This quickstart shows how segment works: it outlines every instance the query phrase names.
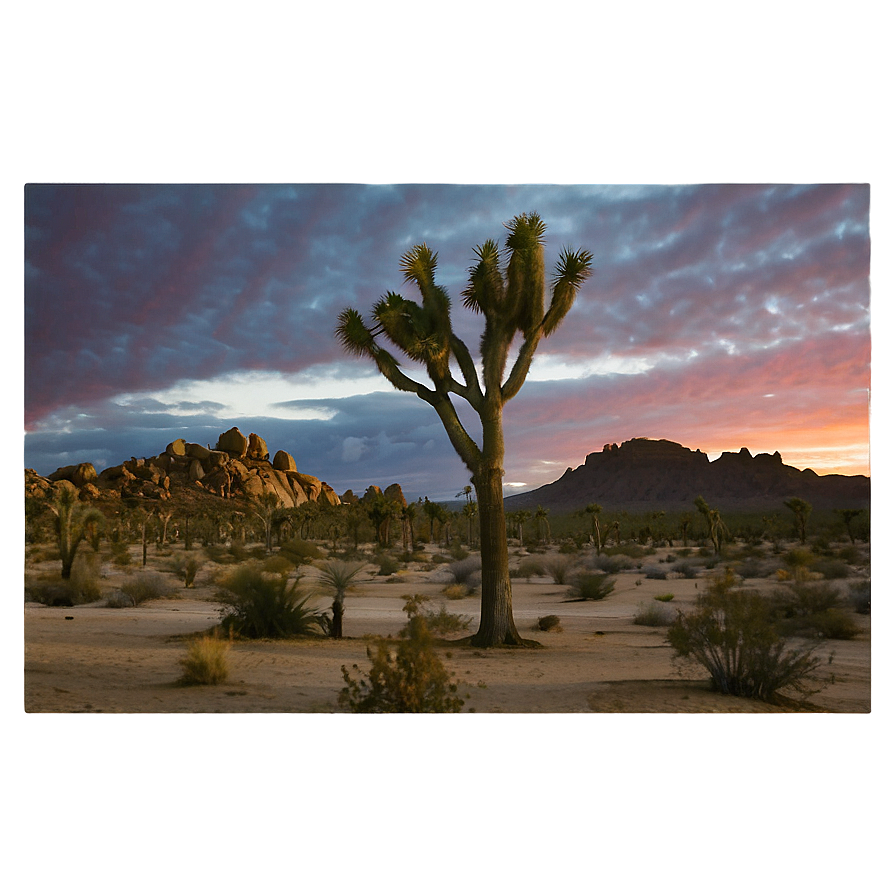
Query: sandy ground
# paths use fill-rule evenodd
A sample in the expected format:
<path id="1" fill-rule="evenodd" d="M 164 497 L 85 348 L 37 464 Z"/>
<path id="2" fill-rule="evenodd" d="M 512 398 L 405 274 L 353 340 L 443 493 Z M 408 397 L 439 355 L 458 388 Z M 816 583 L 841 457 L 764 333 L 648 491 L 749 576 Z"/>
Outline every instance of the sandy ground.
<path id="1" fill-rule="evenodd" d="M 372 636 L 394 635 L 407 620 L 401 609 L 405 596 L 417 593 L 432 595 L 434 607 L 443 599 L 437 573 L 411 569 L 385 581 L 371 570 L 346 600 L 345 637 L 342 641 L 308 638 L 289 641 L 237 641 L 229 651 L 229 681 L 217 686 L 178 686 L 187 636 L 210 628 L 220 619 L 212 582 L 200 578 L 196 589 L 175 591 L 184 597 L 151 601 L 137 608 L 113 609 L 96 606 L 53 608 L 31 603 L 24 608 L 25 660 L 24 709 L 30 713 L 337 713 L 343 665 L 370 668 L 365 652 Z M 632 618 L 641 605 L 657 594 L 675 593 L 671 607 L 687 609 L 698 594 L 694 579 L 648 580 L 635 570 L 618 573 L 616 590 L 603 602 L 569 602 L 568 589 L 544 577 L 514 581 L 514 615 L 520 632 L 544 645 L 538 650 L 443 648 L 446 665 L 460 681 L 466 710 L 490 713 L 763 713 L 796 710 L 712 693 L 702 669 L 677 662 L 665 640 L 665 629 L 633 625 Z M 819 652 L 834 659 L 818 669 L 818 686 L 825 685 L 803 710 L 863 714 L 871 711 L 870 617 L 854 616 L 863 631 L 854 641 L 819 642 Z M 474 632 L 479 609 L 479 596 L 445 602 L 449 611 L 474 617 Z M 549 613 L 560 616 L 562 631 L 534 631 L 536 619 Z M 758 580 L 747 582 L 768 589 L 775 582 Z"/>

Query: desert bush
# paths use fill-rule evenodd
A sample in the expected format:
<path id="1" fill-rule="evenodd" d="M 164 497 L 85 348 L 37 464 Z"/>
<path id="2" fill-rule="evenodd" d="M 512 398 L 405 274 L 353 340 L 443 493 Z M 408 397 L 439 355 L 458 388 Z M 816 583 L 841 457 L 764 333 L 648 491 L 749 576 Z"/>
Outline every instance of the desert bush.
<path id="1" fill-rule="evenodd" d="M 657 580 L 665 580 L 667 577 L 667 572 L 654 566 L 648 566 L 643 572 L 643 574 L 646 579 Z"/>
<path id="2" fill-rule="evenodd" d="M 193 588 L 196 576 L 201 568 L 201 563 L 199 557 L 196 553 L 188 552 L 178 552 L 173 556 L 170 567 L 173 573 L 183 580 L 185 588 Z"/>
<path id="3" fill-rule="evenodd" d="M 409 622 L 400 630 L 399 635 L 404 638 L 410 634 L 410 620 L 413 615 L 418 615 L 422 617 L 429 631 L 435 633 L 443 635 L 452 634 L 468 630 L 473 620 L 472 616 L 452 613 L 447 610 L 444 602 L 440 604 L 439 610 L 424 609 L 423 605 L 430 600 L 427 596 L 418 594 L 407 598 L 404 608 L 409 617 Z"/>
<path id="4" fill-rule="evenodd" d="M 454 561 L 448 564 L 448 571 L 454 579 L 455 583 L 472 587 L 478 585 L 481 578 L 481 557 L 477 555 L 473 556 L 471 555 L 464 559 Z"/>
<path id="5" fill-rule="evenodd" d="M 81 551 L 76 556 L 72 566 L 70 582 L 72 587 L 74 605 L 95 602 L 101 598 L 102 592 L 100 581 L 100 557 L 97 553 Z"/>
<path id="6" fill-rule="evenodd" d="M 521 559 L 518 567 L 511 570 L 511 576 L 524 578 L 528 581 L 534 576 L 540 576 L 544 574 L 544 566 L 542 561 L 533 557 Z"/>
<path id="7" fill-rule="evenodd" d="M 692 561 L 686 561 L 682 560 L 673 564 L 672 571 L 679 574 L 686 579 L 697 579 L 698 573 L 699 565 Z"/>
<path id="8" fill-rule="evenodd" d="M 569 600 L 576 601 L 603 600 L 613 591 L 616 583 L 607 573 L 580 573 L 575 578 L 569 592 Z"/>
<path id="9" fill-rule="evenodd" d="M 178 683 L 185 685 L 212 685 L 222 683 L 227 679 L 229 672 L 227 661 L 227 655 L 230 645 L 228 641 L 207 635 L 191 641 L 188 647 L 187 656 L 178 660 L 184 671 Z"/>
<path id="10" fill-rule="evenodd" d="M 839 549 L 836 554 L 837 558 L 849 564 L 855 565 L 859 564 L 861 557 L 861 553 L 856 545 L 850 544 Z"/>
<path id="11" fill-rule="evenodd" d="M 765 578 L 774 573 L 777 567 L 775 562 L 756 557 L 749 557 L 737 563 L 737 573 L 743 578 Z"/>
<path id="12" fill-rule="evenodd" d="M 298 566 L 310 563 L 315 560 L 321 559 L 323 555 L 319 548 L 312 542 L 296 537 L 281 545 L 279 553 L 292 562 L 294 566 Z"/>
<path id="13" fill-rule="evenodd" d="M 856 613 L 867 615 L 871 613 L 871 584 L 870 580 L 864 580 L 850 584 L 850 590 L 849 599 Z"/>
<path id="14" fill-rule="evenodd" d="M 37 581 L 29 583 L 25 589 L 25 600 L 37 602 L 52 607 L 72 607 L 76 604 L 77 595 L 70 580 L 57 579 L 53 581 Z"/>
<path id="15" fill-rule="evenodd" d="M 169 589 L 162 576 L 157 573 L 144 571 L 135 574 L 127 579 L 121 584 L 120 589 L 131 601 L 134 607 L 138 606 L 151 599 L 157 599 L 169 593 Z"/>
<path id="16" fill-rule="evenodd" d="M 611 574 L 616 574 L 625 569 L 631 569 L 635 568 L 635 561 L 631 558 L 622 554 L 615 555 L 603 554 L 598 554 L 588 560 L 587 565 L 590 568 L 602 571 Z"/>
<path id="17" fill-rule="evenodd" d="M 132 564 L 129 548 L 127 544 L 122 542 L 112 542 L 111 546 L 112 558 L 112 563 L 118 567 L 126 567 Z"/>
<path id="18" fill-rule="evenodd" d="M 458 685 L 451 677 L 435 650 L 434 639 L 424 618 L 414 609 L 408 609 L 408 623 L 399 641 L 395 642 L 390 639 L 379 639 L 374 647 L 368 646 L 367 655 L 372 667 L 356 679 L 352 677 L 352 671 L 362 673 L 357 663 L 349 669 L 342 665 L 342 674 L 346 685 L 339 694 L 338 704 L 353 713 L 421 713 L 460 712 L 465 701 L 457 695 Z"/>
<path id="19" fill-rule="evenodd" d="M 633 618 L 633 623 L 638 625 L 658 627 L 662 627 L 671 625 L 675 618 L 675 613 L 671 608 L 662 604 L 646 602 L 640 604 L 637 612 Z"/>
<path id="20" fill-rule="evenodd" d="M 450 553 L 453 559 L 457 561 L 462 561 L 470 556 L 470 552 L 465 548 L 464 548 L 459 539 L 453 539 L 450 548 Z"/>
<path id="21" fill-rule="evenodd" d="M 668 640 L 678 657 L 696 662 L 708 671 L 714 688 L 722 693 L 774 702 L 782 689 L 790 688 L 804 695 L 811 693 L 806 681 L 820 663 L 813 647 L 788 648 L 786 640 L 778 631 L 768 602 L 754 592 L 737 589 L 735 576 L 729 569 L 715 578 L 699 598 L 696 610 L 689 614 L 679 613 L 669 629 Z"/>
<path id="22" fill-rule="evenodd" d="M 298 589 L 299 579 L 294 579 L 290 585 L 289 576 L 267 572 L 257 562 L 238 567 L 222 581 L 217 597 L 225 606 L 222 610 L 222 625 L 226 630 L 247 638 L 283 638 L 314 633 L 325 630 L 317 607 L 309 607 L 310 592 Z"/>
<path id="23" fill-rule="evenodd" d="M 674 593 L 665 593 L 663 594 L 655 595 L 654 600 L 662 603 L 671 602 L 674 598 Z"/>
<path id="24" fill-rule="evenodd" d="M 545 573 L 549 575 L 555 584 L 566 585 L 574 564 L 573 560 L 567 555 L 555 555 L 544 559 L 543 566 Z"/>
<path id="25" fill-rule="evenodd" d="M 401 566 L 397 559 L 389 555 L 383 555 L 376 557 L 374 562 L 378 564 L 377 576 L 392 576 L 400 570 Z"/>
<path id="26" fill-rule="evenodd" d="M 845 579 L 849 577 L 852 571 L 847 563 L 841 559 L 831 558 L 824 558 L 816 561 L 812 564 L 812 571 L 820 573 L 827 580 Z"/>
<path id="27" fill-rule="evenodd" d="M 574 542 L 569 541 L 565 541 L 559 545 L 559 553 L 566 555 L 574 555 L 579 553 L 580 548 L 581 547 Z"/>
<path id="28" fill-rule="evenodd" d="M 623 543 L 623 544 L 603 549 L 603 553 L 609 556 L 625 555 L 633 559 L 642 559 L 652 553 L 651 549 L 632 543 Z"/>
<path id="29" fill-rule="evenodd" d="M 536 626 L 538 630 L 546 632 L 551 631 L 560 631 L 561 629 L 559 616 L 552 614 L 538 618 Z"/>
<path id="30" fill-rule="evenodd" d="M 442 590 L 443 595 L 450 600 L 458 600 L 463 599 L 475 593 L 475 587 L 467 584 L 454 583 L 445 586 Z"/>

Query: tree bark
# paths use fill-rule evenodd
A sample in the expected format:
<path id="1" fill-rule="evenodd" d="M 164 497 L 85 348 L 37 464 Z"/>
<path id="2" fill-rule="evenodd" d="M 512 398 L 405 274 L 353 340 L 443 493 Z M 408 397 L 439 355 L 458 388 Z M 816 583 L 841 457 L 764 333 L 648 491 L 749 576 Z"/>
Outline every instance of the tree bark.
<path id="1" fill-rule="evenodd" d="M 470 641 L 474 646 L 484 647 L 507 645 L 522 645 L 523 641 L 515 626 L 512 613 L 512 599 L 502 482 L 502 471 L 500 467 L 485 470 L 474 478 L 479 506 L 480 530 L 480 546 L 482 562 L 482 591 L 480 628 Z"/>

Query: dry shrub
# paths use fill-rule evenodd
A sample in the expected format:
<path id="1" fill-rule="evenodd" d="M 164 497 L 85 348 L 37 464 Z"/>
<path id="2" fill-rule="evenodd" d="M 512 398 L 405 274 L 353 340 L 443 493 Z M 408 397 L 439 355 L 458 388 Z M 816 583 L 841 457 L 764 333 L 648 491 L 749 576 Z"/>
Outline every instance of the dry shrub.
<path id="1" fill-rule="evenodd" d="M 448 600 L 458 600 L 463 599 L 475 593 L 475 587 L 456 583 L 447 585 L 442 590 L 442 592 Z"/>
<path id="2" fill-rule="evenodd" d="M 388 639 L 378 639 L 375 649 L 368 646 L 367 655 L 372 667 L 365 675 L 355 680 L 347 667 L 342 665 L 342 674 L 346 685 L 339 694 L 338 704 L 354 713 L 427 713 L 460 712 L 465 701 L 457 695 L 458 685 L 454 682 L 435 650 L 434 639 L 412 598 L 406 606 L 408 614 L 408 624 L 398 643 Z M 352 671 L 362 672 L 357 664 L 353 664 Z"/>
<path id="3" fill-rule="evenodd" d="M 562 630 L 560 623 L 560 617 L 554 614 L 550 614 L 539 618 L 535 627 L 538 630 L 545 632 Z"/>
<path id="4" fill-rule="evenodd" d="M 675 619 L 675 614 L 672 609 L 664 605 L 659 605 L 645 602 L 640 605 L 637 613 L 633 618 L 633 623 L 639 625 L 657 627 L 662 627 L 671 625 Z"/>
<path id="5" fill-rule="evenodd" d="M 607 573 L 580 573 L 575 579 L 571 587 L 569 600 L 574 601 L 603 600 L 613 591 L 616 583 Z"/>
<path id="6" fill-rule="evenodd" d="M 129 578 L 121 584 L 120 589 L 131 601 L 134 607 L 138 606 L 151 599 L 157 599 L 167 594 L 169 590 L 162 576 L 153 572 L 140 572 Z"/>
<path id="7" fill-rule="evenodd" d="M 186 685 L 211 685 L 218 684 L 226 680 L 229 674 L 227 656 L 230 646 L 230 642 L 211 636 L 204 636 L 191 642 L 186 656 L 179 661 L 184 671 L 178 683 Z"/>
<path id="8" fill-rule="evenodd" d="M 572 559 L 567 555 L 555 555 L 557 556 L 547 557 L 543 562 L 544 571 L 552 578 L 553 583 L 562 585 L 566 584 L 570 573 L 574 564 Z"/>
<path id="9" fill-rule="evenodd" d="M 757 593 L 736 588 L 736 578 L 730 569 L 715 578 L 706 591 L 699 597 L 696 610 L 688 615 L 679 612 L 668 633 L 668 640 L 678 656 L 698 663 L 708 671 L 714 688 L 722 693 L 775 702 L 781 689 L 790 688 L 805 695 L 811 692 L 805 681 L 820 664 L 813 647 L 799 647 L 788 649 L 786 640 L 778 631 L 770 603 Z"/>

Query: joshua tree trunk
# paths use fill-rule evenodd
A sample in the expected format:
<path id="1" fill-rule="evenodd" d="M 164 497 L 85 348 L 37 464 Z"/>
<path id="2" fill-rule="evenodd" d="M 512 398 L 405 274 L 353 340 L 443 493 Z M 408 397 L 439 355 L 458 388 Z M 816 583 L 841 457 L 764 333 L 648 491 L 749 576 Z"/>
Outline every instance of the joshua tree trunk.
<path id="1" fill-rule="evenodd" d="M 343 626 L 344 604 L 337 596 L 332 605 L 333 616 L 331 634 L 333 638 L 343 638 Z"/>

